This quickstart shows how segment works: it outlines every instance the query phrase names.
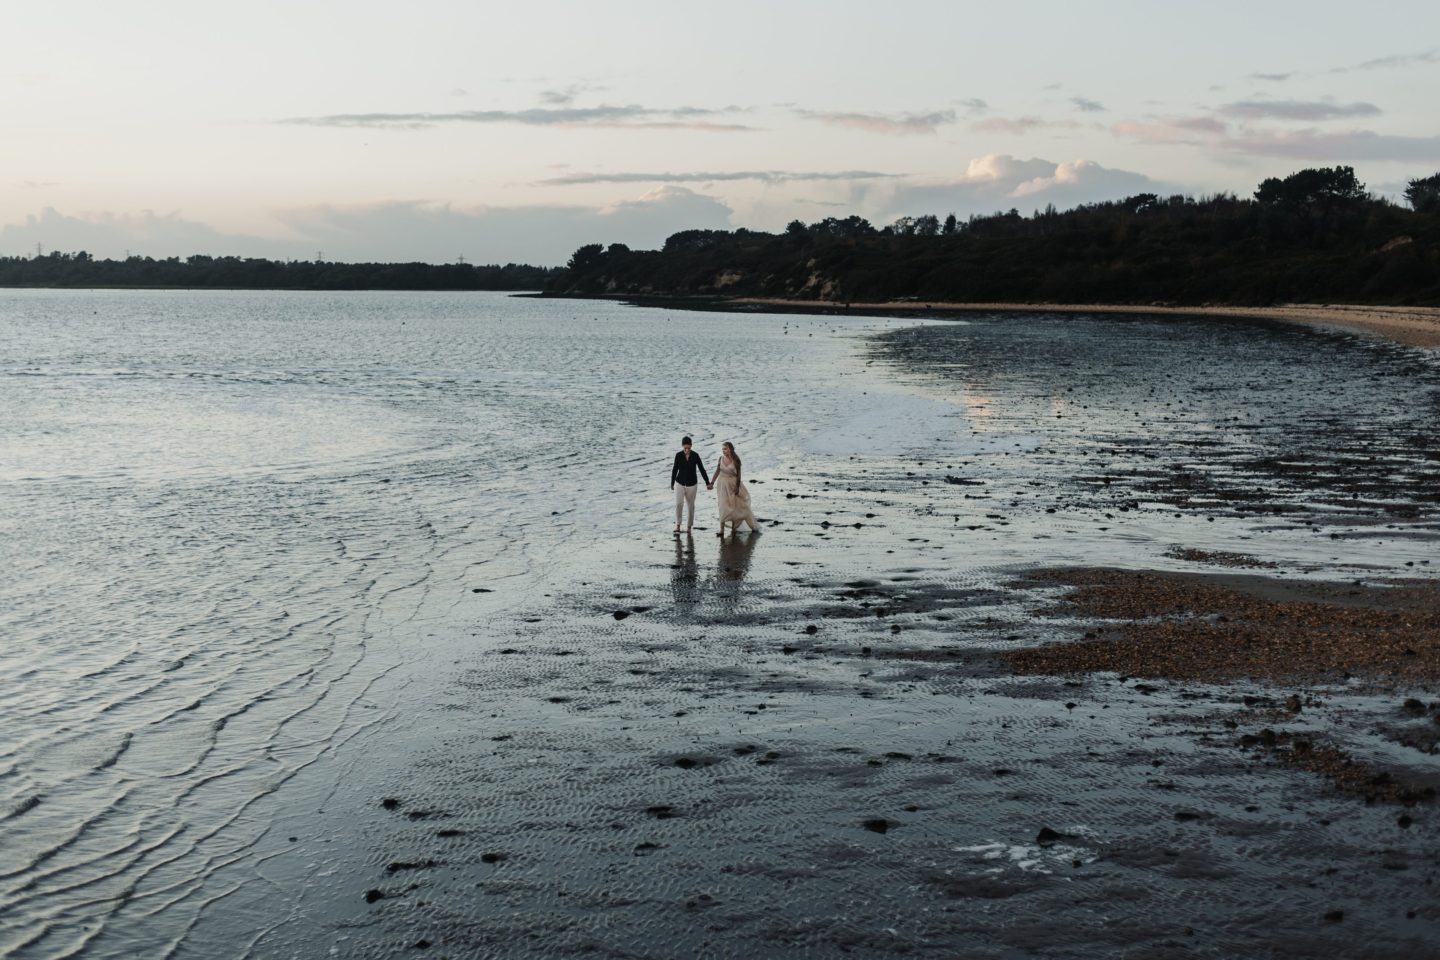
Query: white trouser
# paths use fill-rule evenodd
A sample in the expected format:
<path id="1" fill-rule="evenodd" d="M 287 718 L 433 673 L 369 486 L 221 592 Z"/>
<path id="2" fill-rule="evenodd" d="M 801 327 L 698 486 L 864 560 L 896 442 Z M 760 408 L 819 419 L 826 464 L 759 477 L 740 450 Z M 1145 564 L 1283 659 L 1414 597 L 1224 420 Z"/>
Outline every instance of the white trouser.
<path id="1" fill-rule="evenodd" d="M 675 501 L 675 511 L 676 525 L 680 526 L 683 510 L 688 508 L 689 520 L 688 525 L 693 526 L 696 497 L 698 484 L 686 486 L 678 483 L 674 485 Z"/>

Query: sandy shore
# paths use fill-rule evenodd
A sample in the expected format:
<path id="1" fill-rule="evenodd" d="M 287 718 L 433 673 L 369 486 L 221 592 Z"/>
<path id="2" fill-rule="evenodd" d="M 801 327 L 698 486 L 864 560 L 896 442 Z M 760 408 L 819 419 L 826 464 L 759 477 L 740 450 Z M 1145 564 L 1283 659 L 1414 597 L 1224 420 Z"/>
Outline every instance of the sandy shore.
<path id="1" fill-rule="evenodd" d="M 771 298 L 736 298 L 738 303 L 833 310 L 844 309 L 856 314 L 875 311 L 1018 312 L 1056 312 L 1191 316 L 1217 316 L 1269 320 L 1362 332 L 1411 346 L 1426 348 L 1440 347 L 1440 308 L 1307 304 L 1290 304 L 1271 307 L 1130 305 L 1120 304 L 989 303 L 966 303 L 931 301 L 854 302 L 843 304 L 830 301 Z"/>

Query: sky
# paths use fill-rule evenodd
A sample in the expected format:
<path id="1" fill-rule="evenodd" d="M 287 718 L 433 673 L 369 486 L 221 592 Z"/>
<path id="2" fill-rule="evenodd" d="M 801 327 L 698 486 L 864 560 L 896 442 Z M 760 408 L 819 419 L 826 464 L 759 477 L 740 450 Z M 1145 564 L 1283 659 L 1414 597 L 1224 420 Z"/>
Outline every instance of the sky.
<path id="1" fill-rule="evenodd" d="M 645 249 L 686 228 L 782 229 L 790 221 L 858 214 L 881 226 L 902 215 L 1028 211 L 1148 193 L 1251 193 L 1260 180 L 1310 166 L 1352 165 L 1373 191 L 1397 198 L 1407 179 L 1440 171 L 1440 3 L 1379 1 L 1362 7 L 1323 0 L 1208 3 L 888 0 L 561 3 L 424 0 L 220 4 L 73 0 L 6 5 L 6 51 L 0 67 L 0 256 L 86 249 L 97 256 L 210 254 L 309 259 L 563 263 L 580 244 L 621 242 Z"/>

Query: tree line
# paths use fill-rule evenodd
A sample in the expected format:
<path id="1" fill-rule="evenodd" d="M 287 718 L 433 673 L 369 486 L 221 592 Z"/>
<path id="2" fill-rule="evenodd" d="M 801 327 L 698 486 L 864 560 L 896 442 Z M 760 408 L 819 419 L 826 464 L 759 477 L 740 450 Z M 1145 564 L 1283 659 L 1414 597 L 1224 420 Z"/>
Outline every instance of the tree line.
<path id="1" fill-rule="evenodd" d="M 779 234 L 747 230 L 686 230 L 670 236 L 659 251 L 632 250 L 622 244 L 582 246 L 546 288 L 551 294 L 645 296 L 759 296 L 851 302 L 909 299 L 964 302 L 1217 303 L 1256 305 L 1293 301 L 1411 304 L 1440 304 L 1440 173 L 1408 182 L 1405 207 L 1370 194 L 1349 166 L 1307 169 L 1261 182 L 1251 198 L 1225 194 L 1199 198 L 1146 193 L 1061 211 L 1050 205 L 1025 217 L 1017 209 L 961 219 L 953 214 L 905 216 L 879 229 L 858 216 L 791 223 Z"/>
<path id="2" fill-rule="evenodd" d="M 510 263 L 502 265 L 403 263 L 350 263 L 323 261 L 291 261 L 204 255 L 158 259 L 133 255 L 124 259 L 98 259 L 84 251 L 69 253 L 53 252 L 32 257 L 0 257 L 0 287 L 97 287 L 340 290 L 540 290 L 555 277 L 561 269 Z"/>

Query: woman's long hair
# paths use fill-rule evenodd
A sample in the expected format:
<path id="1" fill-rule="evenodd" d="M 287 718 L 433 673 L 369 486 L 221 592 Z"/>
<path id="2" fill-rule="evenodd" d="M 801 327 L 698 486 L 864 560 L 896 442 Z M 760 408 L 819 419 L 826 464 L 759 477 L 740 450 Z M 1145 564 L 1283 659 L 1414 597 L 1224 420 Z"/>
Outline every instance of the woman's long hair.
<path id="1" fill-rule="evenodd" d="M 721 445 L 729 451 L 729 456 L 735 464 L 737 489 L 741 481 L 741 471 L 742 461 L 731 442 L 727 441 Z"/>

